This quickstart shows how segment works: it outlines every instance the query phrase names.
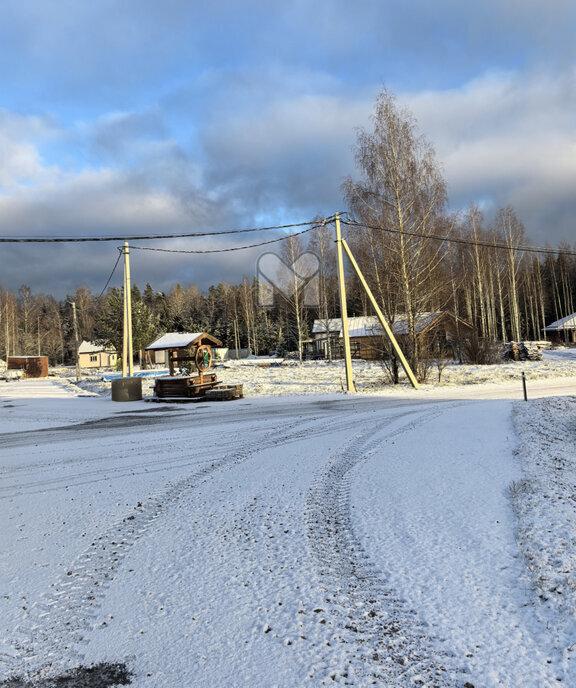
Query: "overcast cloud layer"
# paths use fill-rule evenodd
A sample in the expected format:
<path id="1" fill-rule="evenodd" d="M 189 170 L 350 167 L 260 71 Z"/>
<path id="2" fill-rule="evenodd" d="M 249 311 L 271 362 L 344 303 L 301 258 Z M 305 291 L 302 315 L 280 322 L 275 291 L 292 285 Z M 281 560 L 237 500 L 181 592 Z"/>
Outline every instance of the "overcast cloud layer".
<path id="1" fill-rule="evenodd" d="M 352 148 L 358 127 L 368 127 L 376 96 L 385 84 L 415 114 L 421 131 L 435 147 L 449 186 L 450 205 L 456 210 L 477 202 L 488 215 L 507 203 L 514 206 L 533 244 L 575 242 L 576 182 L 576 6 L 572 0 L 484 0 L 479 4 L 450 0 L 359 0 L 355 3 L 332 0 L 278 2 L 225 0 L 218 3 L 183 0 L 100 0 L 95 4 L 66 0 L 5 0 L 0 9 L 0 75 L 0 236 L 126 235 L 205 231 L 299 222 L 345 209 L 339 186 L 345 176 L 355 174 Z M 33 289 L 62 296 L 82 282 L 98 293 L 104 286 L 117 257 L 117 243 L 103 244 L 0 245 L 2 270 L 0 285 L 13 290 L 26 283 Z M 254 274 L 257 250 L 201 256 L 134 251 L 132 269 L 134 281 L 164 290 L 177 281 L 202 287 Z M 139 246 L 196 249 L 254 243 L 255 234 L 213 241 L 135 242 Z"/>

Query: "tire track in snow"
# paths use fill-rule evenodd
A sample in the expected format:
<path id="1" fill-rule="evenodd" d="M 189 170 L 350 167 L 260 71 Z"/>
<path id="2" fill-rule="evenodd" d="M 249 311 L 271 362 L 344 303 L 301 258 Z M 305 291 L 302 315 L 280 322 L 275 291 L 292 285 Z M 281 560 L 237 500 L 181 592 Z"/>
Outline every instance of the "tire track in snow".
<path id="1" fill-rule="evenodd" d="M 179 421 L 184 422 L 185 418 L 183 414 L 169 418 L 152 413 L 139 415 L 132 414 L 128 415 L 120 415 L 86 421 L 74 424 L 36 429 L 32 431 L 21 431 L 5 433 L 0 433 L 0 448 L 23 447 L 33 445 L 77 441 L 83 438 L 99 439 L 104 432 L 112 436 L 122 435 L 128 430 L 132 430 L 136 427 L 148 428 L 153 425 L 166 427 L 167 423 L 175 424 Z"/>
<path id="2" fill-rule="evenodd" d="M 65 488 L 98 483 L 98 482 L 143 474 L 150 474 L 188 465 L 193 467 L 199 465 L 195 456 L 203 450 L 208 453 L 213 450 L 206 439 L 204 445 L 195 447 L 196 454 L 191 455 L 187 449 L 173 442 L 168 446 L 164 436 L 155 445 L 150 443 L 143 452 L 140 447 L 135 447 L 133 441 L 123 444 L 116 444 L 113 460 L 116 465 L 111 465 L 111 457 L 100 453 L 96 456 L 50 461 L 36 464 L 32 467 L 17 467 L 0 471 L 0 500 L 7 499 L 23 495 L 41 494 Z M 237 438 L 233 437 L 226 441 L 221 439 L 221 450 L 230 451 L 237 445 Z M 75 473 L 68 472 L 64 475 L 53 477 L 54 469 L 65 469 L 73 469 Z M 135 463 L 127 463 L 134 455 L 139 456 Z M 159 454 L 169 454 L 169 458 L 160 458 Z M 149 460 L 143 460 L 144 456 L 154 456 Z M 55 457 L 59 455 L 59 450 L 54 450 Z M 99 468 L 91 467 L 101 463 Z"/>
<path id="3" fill-rule="evenodd" d="M 365 554 L 361 543 L 354 532 L 351 514 L 350 491 L 353 470 L 381 447 L 384 439 L 389 440 L 435 418 L 446 410 L 445 406 L 431 411 L 414 411 L 396 415 L 387 420 L 388 427 L 400 421 L 402 425 L 382 436 L 383 426 L 365 429 L 359 438 L 353 437 L 342 450 L 332 455 L 326 466 L 318 474 L 307 498 L 305 516 L 309 549 L 316 563 L 317 573 L 324 592 L 326 608 L 319 611 L 330 614 L 341 643 L 346 645 L 346 659 L 337 671 L 332 671 L 329 679 L 346 685 L 427 686 L 433 687 L 464 685 L 465 675 L 449 656 L 439 657 L 437 650 L 432 648 L 425 625 L 417 619 L 415 612 L 387 586 L 385 579 Z"/>
<path id="4" fill-rule="evenodd" d="M 146 454 L 165 453 L 175 450 L 180 456 L 171 455 L 168 459 L 156 457 L 149 461 L 143 461 L 140 448 L 135 448 L 133 439 L 115 444 L 115 466 L 110 465 L 110 457 L 106 455 L 63 457 L 61 448 L 51 449 L 40 445 L 41 454 L 44 458 L 43 462 L 38 462 L 0 468 L 0 500 L 11 499 L 15 496 L 41 494 L 52 490 L 57 491 L 63 488 L 92 484 L 113 478 L 153 473 L 195 462 L 195 456 L 183 451 L 180 443 L 176 443 L 171 439 L 171 446 L 166 444 L 166 437 L 162 436 L 159 440 L 153 440 L 158 446 L 147 445 Z M 224 451 L 231 450 L 237 443 L 236 434 L 218 439 L 220 444 L 228 444 Z M 55 467 L 59 469 L 66 467 L 73 468 L 78 472 L 54 477 L 53 472 Z M 81 436 L 76 429 L 72 435 L 77 442 L 88 441 L 94 438 L 92 434 Z M 213 452 L 213 439 L 203 437 L 205 452 Z M 128 459 L 130 454 L 138 453 L 138 462 L 129 464 L 123 462 Z M 332 427 L 340 427 L 340 423 L 329 420 L 322 431 L 327 431 Z M 87 471 L 86 466 L 104 462 L 109 464 Z M 14 433 L 20 440 L 23 433 Z M 56 456 L 54 461 L 45 457 Z M 55 439 L 50 435 L 50 443 Z M 196 446 L 197 454 L 201 448 Z M 24 446 L 32 441 L 28 438 L 27 442 Z M 33 447 L 38 447 L 37 441 Z M 18 444 L 6 446 L 21 446 Z M 124 453 L 119 453 L 122 448 Z"/>
<path id="5" fill-rule="evenodd" d="M 86 550 L 70 563 L 66 572 L 57 579 L 39 601 L 23 609 L 22 617 L 10 641 L 11 646 L 5 651 L 0 650 L 0 659 L 8 666 L 6 678 L 17 677 L 35 680 L 77 666 L 83 659 L 81 648 L 87 632 L 93 628 L 101 602 L 132 547 L 136 543 L 153 528 L 155 522 L 186 493 L 208 481 L 215 473 L 242 463 L 261 451 L 286 443 L 329 433 L 332 429 L 355 424 L 353 417 L 343 423 L 341 419 L 327 419 L 324 415 L 303 420 L 298 418 L 283 419 L 282 426 L 270 429 L 259 439 L 255 433 L 247 433 L 240 445 L 218 457 L 206 462 L 185 478 L 170 483 L 135 506 L 133 511 L 117 521 L 92 542 Z"/>

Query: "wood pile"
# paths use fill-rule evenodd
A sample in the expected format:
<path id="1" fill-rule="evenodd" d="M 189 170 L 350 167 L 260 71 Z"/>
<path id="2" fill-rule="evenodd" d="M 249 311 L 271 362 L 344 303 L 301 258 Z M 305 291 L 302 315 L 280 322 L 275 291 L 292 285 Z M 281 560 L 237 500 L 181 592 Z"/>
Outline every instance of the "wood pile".
<path id="1" fill-rule="evenodd" d="M 203 396 L 206 391 L 217 385 L 215 374 L 204 374 L 201 378 L 200 376 L 190 377 L 165 377 L 157 379 L 155 385 L 155 393 L 158 398 L 191 397 Z"/>
<path id="2" fill-rule="evenodd" d="M 505 346 L 502 356 L 505 360 L 518 361 L 538 361 L 542 360 L 545 344 L 538 342 L 508 342 Z"/>
<path id="3" fill-rule="evenodd" d="M 204 374 L 201 381 L 199 377 L 171 377 L 157 378 L 155 386 L 155 393 L 156 399 L 166 400 L 181 399 L 216 401 L 225 401 L 243 398 L 243 388 L 242 384 L 223 385 L 217 382 L 215 374 Z"/>
<path id="4" fill-rule="evenodd" d="M 213 401 L 227 401 L 244 397 L 243 396 L 243 387 L 240 383 L 233 385 L 221 385 L 206 391 L 205 396 L 206 400 Z"/>

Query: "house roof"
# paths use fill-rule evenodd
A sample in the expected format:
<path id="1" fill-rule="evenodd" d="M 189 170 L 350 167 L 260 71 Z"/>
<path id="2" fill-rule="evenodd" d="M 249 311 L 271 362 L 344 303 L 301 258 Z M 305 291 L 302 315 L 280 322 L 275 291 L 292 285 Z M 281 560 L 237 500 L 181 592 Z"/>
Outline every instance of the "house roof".
<path id="1" fill-rule="evenodd" d="M 210 334 L 203 332 L 195 333 L 168 333 L 162 336 L 146 347 L 146 351 L 155 350 L 162 350 L 188 348 L 193 345 L 202 344 L 221 347 L 222 343 Z"/>
<path id="2" fill-rule="evenodd" d="M 340 333 L 341 329 L 341 318 L 333 318 L 331 319 L 318 319 L 314 320 L 312 331 L 313 334 L 326 333 L 327 331 Z"/>
<path id="3" fill-rule="evenodd" d="M 115 347 L 111 345 L 107 346 L 100 345 L 86 340 L 83 340 L 78 349 L 78 354 L 91 354 L 101 352 L 116 352 Z"/>
<path id="4" fill-rule="evenodd" d="M 544 331 L 571 330 L 576 329 L 576 312 L 552 323 L 544 328 Z"/>
<path id="5" fill-rule="evenodd" d="M 378 336 L 383 334 L 383 329 L 377 316 L 348 317 L 349 337 L 363 337 Z M 315 320 L 312 330 L 313 334 L 322 334 L 328 331 L 342 337 L 342 322 L 340 318 L 325 320 Z M 439 311 L 419 314 L 416 319 L 416 332 L 421 333 L 448 311 Z M 399 336 L 408 334 L 408 321 L 405 315 L 397 316 L 392 328 L 394 335 Z"/>

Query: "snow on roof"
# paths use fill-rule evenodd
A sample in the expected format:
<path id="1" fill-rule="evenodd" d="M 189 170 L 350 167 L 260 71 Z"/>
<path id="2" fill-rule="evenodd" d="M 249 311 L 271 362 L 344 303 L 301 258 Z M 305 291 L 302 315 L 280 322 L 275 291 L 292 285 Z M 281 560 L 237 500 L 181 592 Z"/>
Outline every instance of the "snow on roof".
<path id="1" fill-rule="evenodd" d="M 333 318 L 331 319 L 318 319 L 314 320 L 312 332 L 313 334 L 324 333 L 328 330 L 331 332 L 341 332 L 341 318 Z"/>
<path id="2" fill-rule="evenodd" d="M 543 331 L 552 331 L 564 329 L 576 329 L 576 313 L 574 313 L 558 320 L 545 327 Z"/>
<path id="3" fill-rule="evenodd" d="M 222 348 L 222 342 L 215 337 L 205 332 L 198 332 L 196 333 L 168 333 L 162 336 L 146 347 L 146 350 L 164 350 L 171 349 L 186 348 L 195 344 L 204 344 Z"/>
<path id="4" fill-rule="evenodd" d="M 377 336 L 383 334 L 383 329 L 377 316 L 348 317 L 349 337 L 362 337 Z M 340 318 L 325 320 L 315 320 L 312 331 L 313 334 L 319 334 L 326 333 L 327 330 L 342 336 L 342 322 Z M 423 313 L 417 316 L 416 331 L 421 332 L 440 316 L 442 312 L 434 312 L 432 313 Z M 394 335 L 404 335 L 408 334 L 408 327 L 406 315 L 397 316 L 392 328 Z"/>
<path id="5" fill-rule="evenodd" d="M 78 353 L 82 354 L 95 353 L 105 351 L 115 351 L 115 347 L 111 345 L 107 346 L 100 345 L 86 340 L 83 340 L 78 349 Z"/>
<path id="6" fill-rule="evenodd" d="M 177 348 L 185 348 L 189 346 L 204 334 L 203 332 L 191 333 L 167 333 L 156 340 L 148 346 L 147 345 L 146 350 L 157 350 Z"/>

